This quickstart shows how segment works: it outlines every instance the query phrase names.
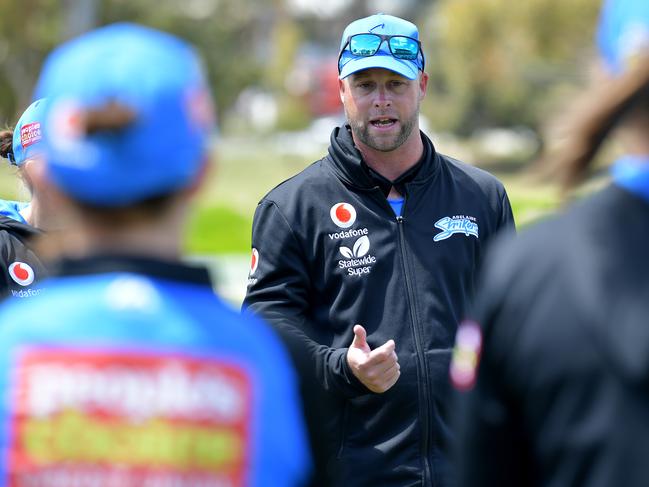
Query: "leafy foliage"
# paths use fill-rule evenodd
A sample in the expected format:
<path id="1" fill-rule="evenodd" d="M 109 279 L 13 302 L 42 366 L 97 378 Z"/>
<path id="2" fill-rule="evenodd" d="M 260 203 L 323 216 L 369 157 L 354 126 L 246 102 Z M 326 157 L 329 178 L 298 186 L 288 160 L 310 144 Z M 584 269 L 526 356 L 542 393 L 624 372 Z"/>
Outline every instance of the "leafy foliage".
<path id="1" fill-rule="evenodd" d="M 585 72 L 585 67 L 592 59 L 593 31 L 600 5 L 600 0 L 526 0 L 520 1 L 500 0 L 440 0 L 431 11 L 432 24 L 423 32 L 433 36 L 428 45 L 428 70 L 431 74 L 431 87 L 425 108 L 435 127 L 467 134 L 478 128 L 490 126 L 508 126 L 519 124 L 537 128 L 549 110 L 554 108 L 560 93 L 563 98 L 565 84 L 576 85 Z"/>
<path id="2" fill-rule="evenodd" d="M 188 40 L 200 50 L 205 62 L 218 106 L 224 111 L 231 106 L 241 89 L 260 80 L 262 53 L 255 51 L 256 41 L 261 33 L 257 31 L 259 15 L 264 15 L 267 2 L 246 0 L 140 0 L 1 0 L 0 5 L 0 112 L 9 123 L 28 105 L 36 78 L 46 54 L 61 41 L 97 25 L 103 25 L 119 21 L 135 22 L 171 32 Z"/>

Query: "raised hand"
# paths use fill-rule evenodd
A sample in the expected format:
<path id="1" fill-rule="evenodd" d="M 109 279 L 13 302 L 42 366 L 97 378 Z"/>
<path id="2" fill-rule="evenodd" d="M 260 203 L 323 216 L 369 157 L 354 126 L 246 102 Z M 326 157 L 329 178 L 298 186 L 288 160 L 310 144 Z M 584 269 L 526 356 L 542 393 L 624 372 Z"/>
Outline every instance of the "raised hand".
<path id="1" fill-rule="evenodd" d="M 354 327 L 354 338 L 348 350 L 347 361 L 354 375 L 372 392 L 382 393 L 390 389 L 396 382 L 400 375 L 400 368 L 395 350 L 395 340 L 389 340 L 378 348 L 371 350 L 366 340 L 367 334 L 365 329 L 357 323 Z"/>

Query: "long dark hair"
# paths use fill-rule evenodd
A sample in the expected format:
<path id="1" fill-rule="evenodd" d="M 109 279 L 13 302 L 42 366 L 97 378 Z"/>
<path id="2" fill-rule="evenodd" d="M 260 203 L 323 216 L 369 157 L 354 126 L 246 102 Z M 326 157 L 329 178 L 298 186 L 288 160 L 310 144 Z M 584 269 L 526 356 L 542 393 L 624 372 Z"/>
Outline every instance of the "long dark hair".
<path id="1" fill-rule="evenodd" d="M 0 157 L 8 159 L 13 156 L 13 129 L 0 130 Z"/>
<path id="2" fill-rule="evenodd" d="M 557 153 L 552 155 L 553 165 L 562 171 L 562 182 L 565 190 L 571 189 L 583 180 L 598 151 L 610 133 L 629 112 L 645 107 L 649 114 L 649 53 L 637 58 L 630 68 L 622 75 L 606 82 L 601 82 L 586 95 L 586 100 L 568 128 L 569 138 L 564 146 Z"/>

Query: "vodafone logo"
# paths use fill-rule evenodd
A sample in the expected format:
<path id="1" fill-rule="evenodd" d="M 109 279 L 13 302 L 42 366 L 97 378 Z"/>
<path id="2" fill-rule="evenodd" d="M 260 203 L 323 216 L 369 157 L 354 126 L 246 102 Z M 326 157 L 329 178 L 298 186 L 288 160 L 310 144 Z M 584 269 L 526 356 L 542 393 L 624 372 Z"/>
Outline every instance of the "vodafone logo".
<path id="1" fill-rule="evenodd" d="M 347 203 L 341 202 L 333 205 L 330 211 L 330 215 L 332 220 L 338 227 L 343 228 L 348 228 L 352 226 L 355 222 L 356 218 L 356 212 L 355 208 L 351 205 Z"/>
<path id="2" fill-rule="evenodd" d="M 256 272 L 259 262 L 259 254 L 257 249 L 253 247 L 252 252 L 250 268 L 250 275 L 252 275 Z"/>
<path id="3" fill-rule="evenodd" d="M 9 274 L 14 281 L 18 284 L 22 286 L 28 286 L 33 283 L 35 275 L 33 269 L 28 264 L 21 262 L 14 262 L 8 267 Z"/>

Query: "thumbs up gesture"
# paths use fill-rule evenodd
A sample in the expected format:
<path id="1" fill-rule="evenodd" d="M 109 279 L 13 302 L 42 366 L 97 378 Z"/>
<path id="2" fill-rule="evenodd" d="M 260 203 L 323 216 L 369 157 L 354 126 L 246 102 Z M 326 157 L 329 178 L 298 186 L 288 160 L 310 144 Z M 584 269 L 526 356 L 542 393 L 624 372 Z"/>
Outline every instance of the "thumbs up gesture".
<path id="1" fill-rule="evenodd" d="M 377 393 L 382 393 L 390 389 L 396 382 L 400 375 L 400 368 L 395 350 L 395 340 L 389 340 L 378 348 L 371 350 L 366 340 L 367 336 L 366 330 L 362 326 L 357 324 L 354 328 L 354 338 L 347 352 L 347 361 L 354 375 L 371 391 Z"/>

